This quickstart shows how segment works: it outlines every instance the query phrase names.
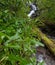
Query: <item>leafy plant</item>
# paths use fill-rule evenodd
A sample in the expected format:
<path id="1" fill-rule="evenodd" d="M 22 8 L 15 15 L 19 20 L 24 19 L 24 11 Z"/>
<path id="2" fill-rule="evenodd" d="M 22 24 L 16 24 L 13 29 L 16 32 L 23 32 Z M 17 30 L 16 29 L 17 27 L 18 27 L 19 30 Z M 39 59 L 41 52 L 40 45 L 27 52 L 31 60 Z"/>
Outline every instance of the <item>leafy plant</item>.
<path id="1" fill-rule="evenodd" d="M 27 14 L 25 13 L 29 10 L 26 10 L 26 6 L 24 5 L 25 1 L 21 0 L 0 0 L 0 7 L 1 5 L 0 10 L 0 65 L 36 65 L 35 50 L 35 46 L 37 45 L 41 45 L 42 46 L 38 39 L 36 39 L 32 36 L 34 35 L 32 32 L 32 26 L 34 26 L 35 22 L 28 18 L 27 19 Z"/>
<path id="2" fill-rule="evenodd" d="M 37 2 L 41 15 L 40 13 L 40 18 L 42 21 L 46 21 L 55 23 L 55 19 L 54 21 L 55 15 L 55 2 L 54 4 L 55 0 L 37 0 Z"/>

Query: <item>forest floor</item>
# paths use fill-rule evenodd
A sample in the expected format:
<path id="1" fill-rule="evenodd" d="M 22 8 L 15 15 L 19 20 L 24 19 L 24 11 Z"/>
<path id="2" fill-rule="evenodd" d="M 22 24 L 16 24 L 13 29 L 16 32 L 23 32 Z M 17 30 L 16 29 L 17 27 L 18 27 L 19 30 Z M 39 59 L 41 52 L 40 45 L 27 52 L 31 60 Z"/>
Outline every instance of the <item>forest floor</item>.
<path id="1" fill-rule="evenodd" d="M 36 55 L 37 59 L 38 60 L 36 61 L 41 60 L 41 56 L 42 58 L 46 64 L 44 65 L 55 65 L 55 56 L 50 52 L 46 46 L 44 47 L 38 47 L 36 48 L 37 52 Z M 48 36 L 46 37 L 53 39 L 54 41 L 55 44 L 55 28 L 53 29 L 51 29 L 51 28 L 47 30 L 47 29 L 44 28 L 40 30 L 42 31 L 42 32 Z M 49 30 L 49 34 L 48 32 Z"/>
<path id="2" fill-rule="evenodd" d="M 38 47 L 37 49 L 37 53 L 36 56 L 38 61 L 39 59 L 40 54 L 42 57 L 42 58 L 46 64 L 47 65 L 55 65 L 55 56 L 52 55 L 49 50 L 45 47 Z"/>

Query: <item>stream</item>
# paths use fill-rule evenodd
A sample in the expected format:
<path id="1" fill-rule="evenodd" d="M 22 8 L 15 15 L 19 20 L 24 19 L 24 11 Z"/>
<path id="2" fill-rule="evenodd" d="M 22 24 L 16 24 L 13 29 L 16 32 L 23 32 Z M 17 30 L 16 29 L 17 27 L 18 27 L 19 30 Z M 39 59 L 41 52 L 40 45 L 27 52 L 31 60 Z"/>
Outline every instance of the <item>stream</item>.
<path id="1" fill-rule="evenodd" d="M 37 52 L 36 54 L 37 60 L 37 62 L 45 61 L 43 62 L 45 62 L 44 65 L 55 65 L 55 56 L 52 55 L 46 47 L 38 47 L 36 48 Z M 37 64 L 37 65 L 38 65 L 39 64 Z"/>
<path id="2" fill-rule="evenodd" d="M 37 61 L 37 65 L 39 65 L 38 62 L 40 62 L 44 61 L 45 62 L 44 65 L 55 65 L 55 56 L 53 56 L 53 54 L 49 51 L 47 47 L 46 46 L 44 47 L 38 47 L 36 48 L 37 54 L 36 52 Z M 48 29 L 46 28 L 40 28 L 43 33 L 47 35 L 47 37 L 53 40 L 54 40 L 54 44 L 55 42 L 55 25 L 54 28 L 48 27 Z M 41 65 L 42 65 L 42 64 L 41 63 Z"/>

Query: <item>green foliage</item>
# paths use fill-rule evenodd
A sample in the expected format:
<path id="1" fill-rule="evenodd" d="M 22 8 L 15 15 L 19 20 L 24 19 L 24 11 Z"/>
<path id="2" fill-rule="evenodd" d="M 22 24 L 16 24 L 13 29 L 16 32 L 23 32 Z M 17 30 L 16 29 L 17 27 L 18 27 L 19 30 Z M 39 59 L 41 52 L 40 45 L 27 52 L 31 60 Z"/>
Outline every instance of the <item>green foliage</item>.
<path id="1" fill-rule="evenodd" d="M 40 11 L 42 13 L 40 14 L 40 18 L 42 19 L 42 21 L 44 20 L 44 21 L 53 22 L 55 23 L 55 0 L 37 0 L 37 3 L 40 10 L 42 10 Z M 41 11 L 42 11 L 42 12 Z"/>
<path id="2" fill-rule="evenodd" d="M 32 21 L 32 20 L 27 18 L 26 12 L 29 10 L 26 9 L 25 2 L 26 1 L 20 0 L 0 0 L 0 65 L 36 65 L 36 58 L 33 56 L 31 55 L 35 55 L 35 46 L 38 45 L 38 44 L 42 46 L 41 44 L 38 40 L 37 38 L 37 40 L 33 37 L 32 28 L 33 24 L 34 26 L 34 21 Z"/>

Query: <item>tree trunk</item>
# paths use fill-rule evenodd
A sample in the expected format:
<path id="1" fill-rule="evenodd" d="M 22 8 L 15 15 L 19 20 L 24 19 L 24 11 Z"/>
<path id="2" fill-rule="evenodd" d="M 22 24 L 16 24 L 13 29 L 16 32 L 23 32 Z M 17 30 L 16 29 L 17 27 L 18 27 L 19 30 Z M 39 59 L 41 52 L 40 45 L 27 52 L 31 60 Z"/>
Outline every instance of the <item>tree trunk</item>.
<path id="1" fill-rule="evenodd" d="M 36 34 L 36 32 L 38 36 L 42 41 L 48 48 L 55 56 L 55 42 L 54 42 L 50 39 L 43 33 L 42 32 L 39 28 L 35 27 L 33 29 L 33 33 Z"/>

